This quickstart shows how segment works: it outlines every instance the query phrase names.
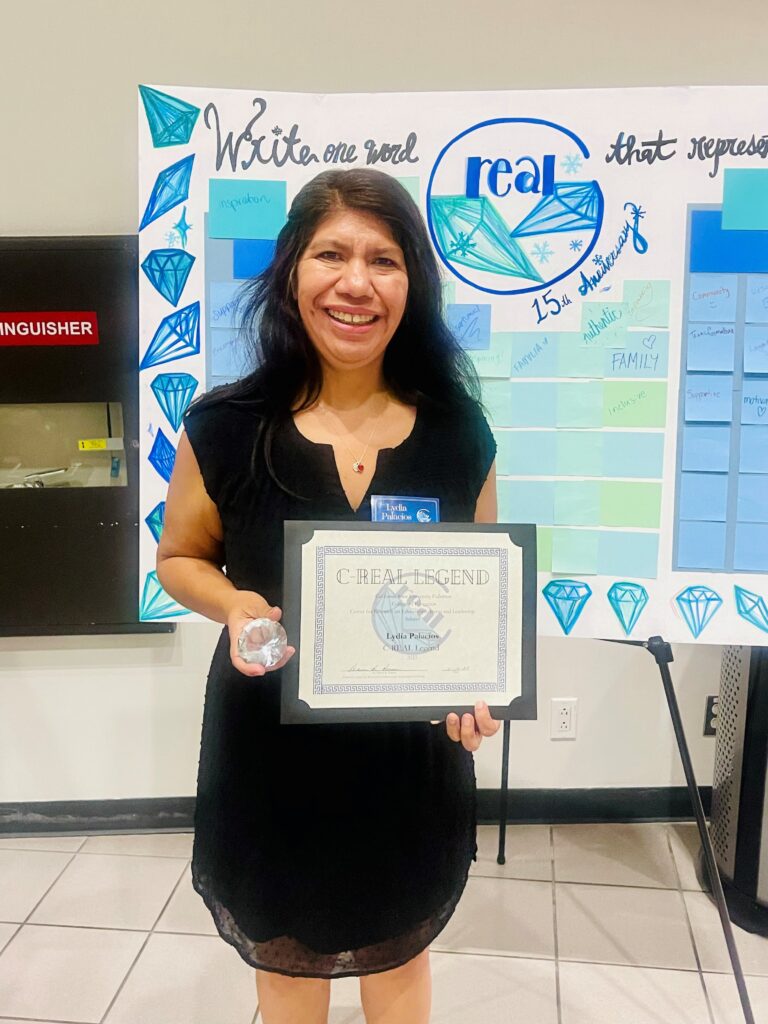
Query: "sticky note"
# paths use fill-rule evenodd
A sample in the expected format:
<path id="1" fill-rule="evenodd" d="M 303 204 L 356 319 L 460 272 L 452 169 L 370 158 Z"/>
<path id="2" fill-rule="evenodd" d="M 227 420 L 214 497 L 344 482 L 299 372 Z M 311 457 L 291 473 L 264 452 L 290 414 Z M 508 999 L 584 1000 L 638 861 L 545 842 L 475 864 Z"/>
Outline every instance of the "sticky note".
<path id="1" fill-rule="evenodd" d="M 581 312 L 582 344 L 588 346 L 617 347 L 624 347 L 626 329 L 628 325 L 628 318 L 625 304 L 620 302 L 583 302 Z"/>
<path id="2" fill-rule="evenodd" d="M 561 427 L 598 427 L 602 425 L 603 386 L 601 381 L 573 381 L 557 385 L 557 413 L 556 426 Z"/>
<path id="3" fill-rule="evenodd" d="M 606 431 L 602 436 L 602 470 L 598 475 L 606 477 L 616 477 L 661 478 L 663 467 L 664 433 L 632 431 Z"/>
<path id="4" fill-rule="evenodd" d="M 733 392 L 733 379 L 731 375 L 713 374 L 700 374 L 688 373 L 685 378 L 684 399 L 684 415 L 686 421 L 730 422 L 732 418 Z"/>
<path id="5" fill-rule="evenodd" d="M 444 308 L 446 308 L 448 304 L 453 304 L 455 301 L 455 281 L 451 280 L 443 280 L 441 283 L 442 299 Z"/>
<path id="6" fill-rule="evenodd" d="M 689 324 L 687 336 L 687 353 L 686 364 L 688 370 L 701 371 L 733 371 L 736 330 L 733 324 L 697 324 Z"/>
<path id="7" fill-rule="evenodd" d="M 746 324 L 763 323 L 768 323 L 768 274 L 748 275 L 746 285 L 746 297 L 745 318 Z"/>
<path id="8" fill-rule="evenodd" d="M 666 378 L 668 363 L 669 332 L 660 330 L 651 331 L 628 331 L 624 339 L 626 343 L 624 349 L 605 349 L 603 353 L 603 373 L 606 378 L 626 378 L 631 377 Z"/>
<path id="9" fill-rule="evenodd" d="M 596 481 L 556 481 L 554 492 L 554 525 L 573 526 L 580 526 L 599 525 L 600 519 L 600 482 Z"/>
<path id="10" fill-rule="evenodd" d="M 211 238 L 209 232 L 209 218 L 207 213 L 204 217 L 205 241 L 205 269 L 207 281 L 221 281 L 230 280 L 233 276 L 233 242 L 229 239 Z"/>
<path id="11" fill-rule="evenodd" d="M 740 447 L 739 470 L 743 473 L 768 473 L 768 425 L 763 426 L 745 425 L 741 427 Z"/>
<path id="12" fill-rule="evenodd" d="M 417 176 L 405 176 L 395 178 L 406 190 L 417 205 L 420 203 L 420 178 Z"/>
<path id="13" fill-rule="evenodd" d="M 693 322 L 733 322 L 736 318 L 737 288 L 737 277 L 731 275 L 691 274 L 689 280 L 688 319 Z"/>
<path id="14" fill-rule="evenodd" d="M 241 312 L 238 308 L 238 299 L 242 285 L 235 282 L 212 282 L 210 285 L 208 313 L 209 324 L 212 328 L 223 329 L 230 329 L 239 326 L 239 316 Z"/>
<path id="15" fill-rule="evenodd" d="M 599 431 L 583 430 L 579 431 L 557 430 L 556 435 L 556 476 L 597 477 L 602 476 L 603 454 L 603 446 L 607 435 Z"/>
<path id="16" fill-rule="evenodd" d="M 551 525 L 553 521 L 554 499 L 554 481 L 511 480 L 499 479 L 497 483 L 498 509 L 498 520 L 502 522 L 523 523 L 533 523 L 537 525 Z"/>
<path id="17" fill-rule="evenodd" d="M 492 426 L 511 426 L 511 385 L 509 381 L 494 380 L 484 381 L 482 387 L 482 401 L 485 406 Z"/>
<path id="18" fill-rule="evenodd" d="M 238 280 L 244 280 L 252 278 L 259 274 L 271 264 L 275 250 L 276 241 L 269 239 L 234 239 L 233 244 L 233 255 L 234 271 L 233 276 Z"/>
<path id="19" fill-rule="evenodd" d="M 552 573 L 574 573 L 583 575 L 596 574 L 597 570 L 599 535 L 599 531 L 570 529 L 554 529 L 552 543 Z"/>
<path id="20" fill-rule="evenodd" d="M 613 381 L 604 381 L 603 424 L 609 427 L 661 427 L 665 425 L 666 417 L 667 385 L 663 382 Z"/>
<path id="21" fill-rule="evenodd" d="M 587 347 L 582 344 L 581 335 L 574 332 L 563 332 L 557 335 L 557 375 L 561 377 L 582 378 L 599 378 L 603 376 L 603 368 L 606 351 L 599 345 Z"/>
<path id="22" fill-rule="evenodd" d="M 768 230 L 768 172 L 762 168 L 727 168 L 724 172 L 722 213 L 722 225 L 724 230 Z"/>
<path id="23" fill-rule="evenodd" d="M 768 325 L 747 324 L 744 329 L 744 341 L 743 368 L 745 373 L 755 373 L 768 374 Z"/>
<path id="24" fill-rule="evenodd" d="M 678 500 L 678 514 L 680 519 L 707 521 L 725 521 L 727 517 L 728 477 L 726 473 L 683 472 L 680 477 L 680 488 Z"/>
<path id="25" fill-rule="evenodd" d="M 511 353 L 511 347 L 508 335 L 500 334 L 493 334 L 488 348 L 484 349 L 468 350 L 467 354 L 481 379 L 496 378 L 508 379 L 510 375 Z"/>
<path id="26" fill-rule="evenodd" d="M 490 343 L 491 311 L 491 305 L 487 303 L 480 304 L 474 303 L 463 304 L 451 303 L 446 306 L 446 322 L 453 335 L 465 349 L 481 349 L 489 347 Z"/>
<path id="27" fill-rule="evenodd" d="M 600 524 L 607 526 L 630 526 L 644 528 L 658 528 L 660 520 L 661 490 L 661 483 L 615 481 L 602 481 L 600 487 Z"/>
<path id="28" fill-rule="evenodd" d="M 721 222 L 722 213 L 721 209 L 692 211 L 690 221 L 690 269 L 692 273 L 762 273 L 768 273 L 768 249 L 765 232 L 757 230 L 723 230 Z"/>
<path id="29" fill-rule="evenodd" d="M 497 459 L 497 472 L 502 475 L 539 476 L 550 477 L 555 475 L 556 449 L 557 432 L 553 430 L 545 431 L 498 430 L 493 432 L 498 444 Z"/>
<path id="30" fill-rule="evenodd" d="M 286 219 L 286 182 L 248 179 L 221 179 L 211 178 L 209 182 L 209 233 L 212 238 L 276 239 Z"/>
<path id="31" fill-rule="evenodd" d="M 511 377 L 554 377 L 557 373 L 557 333 L 510 332 L 502 335 L 509 339 L 511 351 Z"/>
<path id="32" fill-rule="evenodd" d="M 509 409 L 507 425 L 523 427 L 554 427 L 556 423 L 558 395 L 558 385 L 553 382 L 514 382 L 509 384 Z"/>
<path id="33" fill-rule="evenodd" d="M 734 570 L 758 571 L 763 572 L 768 571 L 768 524 L 737 523 L 735 535 L 734 564 Z"/>
<path id="34" fill-rule="evenodd" d="M 239 342 L 237 330 L 210 330 L 207 337 L 210 372 L 212 376 L 234 380 L 239 379 L 244 373 L 245 354 Z"/>
<path id="35" fill-rule="evenodd" d="M 741 522 L 768 522 L 768 474 L 740 474 L 738 479 L 737 520 Z"/>
<path id="36" fill-rule="evenodd" d="M 630 326 L 663 328 L 669 326 L 670 282 L 662 280 L 648 280 L 644 281 L 625 281 L 623 292 L 624 301 Z"/>
<path id="37" fill-rule="evenodd" d="M 747 424 L 763 424 L 768 425 L 768 379 L 758 379 L 744 377 L 742 385 L 741 414 L 741 422 Z"/>
<path id="38" fill-rule="evenodd" d="M 600 533 L 598 552 L 598 572 L 602 575 L 627 578 L 656 578 L 658 570 L 658 532 L 629 532 L 614 530 L 605 530 Z"/>
<path id="39" fill-rule="evenodd" d="M 536 532 L 537 548 L 537 572 L 551 572 L 552 560 L 552 530 L 548 528 L 543 528 L 539 527 Z"/>
<path id="40" fill-rule="evenodd" d="M 683 429 L 682 438 L 682 470 L 711 472 L 728 471 L 730 463 L 731 430 L 729 426 L 706 424 L 686 424 Z"/>
<path id="41" fill-rule="evenodd" d="M 723 569 L 725 561 L 726 524 L 717 522 L 680 521 L 678 526 L 676 566 L 680 569 Z"/>

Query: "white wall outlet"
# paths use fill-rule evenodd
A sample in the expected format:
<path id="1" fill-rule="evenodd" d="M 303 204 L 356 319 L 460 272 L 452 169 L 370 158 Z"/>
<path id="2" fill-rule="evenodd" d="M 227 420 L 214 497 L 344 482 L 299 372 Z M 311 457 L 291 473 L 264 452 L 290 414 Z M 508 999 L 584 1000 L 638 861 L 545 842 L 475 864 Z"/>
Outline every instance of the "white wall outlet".
<path id="1" fill-rule="evenodd" d="M 577 734 L 577 709 L 578 699 L 574 697 L 566 698 L 552 698 L 550 704 L 550 739 L 575 739 Z"/>

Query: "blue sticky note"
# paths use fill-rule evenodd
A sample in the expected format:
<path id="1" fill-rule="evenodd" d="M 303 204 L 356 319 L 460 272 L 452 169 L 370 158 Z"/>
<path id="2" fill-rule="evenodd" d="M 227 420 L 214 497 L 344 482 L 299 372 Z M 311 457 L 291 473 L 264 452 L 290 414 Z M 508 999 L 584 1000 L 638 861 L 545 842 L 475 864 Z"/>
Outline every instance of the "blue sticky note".
<path id="1" fill-rule="evenodd" d="M 556 425 L 558 389 L 557 383 L 541 382 L 516 382 L 509 384 L 510 402 L 510 412 L 508 425 L 526 427 L 552 427 Z"/>
<path id="2" fill-rule="evenodd" d="M 603 388 L 602 381 L 573 381 L 557 385 L 557 399 L 556 426 L 566 428 L 571 427 L 592 428 L 602 427 L 603 417 Z M 531 385 L 519 385 L 522 387 Z"/>
<path id="3" fill-rule="evenodd" d="M 554 525 L 573 526 L 600 525 L 600 483 L 596 480 L 579 481 L 557 481 L 555 485 L 554 506 Z"/>
<path id="4" fill-rule="evenodd" d="M 218 378 L 225 378 L 231 381 L 237 380 L 244 375 L 245 354 L 239 341 L 238 330 L 210 330 L 207 334 L 207 347 L 211 375 Z"/>
<path id="5" fill-rule="evenodd" d="M 747 424 L 764 424 L 768 426 L 768 379 L 749 378 L 745 377 L 742 384 L 742 395 L 741 422 Z"/>
<path id="6" fill-rule="evenodd" d="M 510 339 L 511 355 L 511 377 L 553 377 L 557 375 L 557 365 L 558 337 L 557 333 L 509 332 L 503 336 Z"/>
<path id="7" fill-rule="evenodd" d="M 512 480 L 498 479 L 497 484 L 498 508 L 498 520 L 502 522 L 523 523 L 533 523 L 539 525 L 553 525 L 554 483 L 549 481 Z"/>
<path id="8" fill-rule="evenodd" d="M 724 230 L 721 223 L 722 211 L 718 209 L 709 210 L 693 210 L 690 221 L 690 256 L 689 263 L 691 273 L 738 274 L 768 274 L 768 232 L 759 230 Z M 715 318 L 705 317 L 710 320 Z"/>
<path id="9" fill-rule="evenodd" d="M 734 565 L 734 570 L 768 572 L 768 524 L 737 523 L 735 536 Z"/>
<path id="10" fill-rule="evenodd" d="M 426 498 L 407 496 L 383 495 L 371 495 L 371 521 L 376 522 L 402 522 L 427 523 L 440 521 L 440 502 L 438 498 Z"/>
<path id="11" fill-rule="evenodd" d="M 727 517 L 728 475 L 724 473 L 682 472 L 680 480 L 680 487 L 678 513 L 680 519 L 706 521 L 725 521 Z"/>
<path id="12" fill-rule="evenodd" d="M 563 378 L 589 378 L 596 379 L 603 377 L 603 369 L 606 352 L 601 346 L 585 347 L 582 343 L 582 337 L 580 333 L 572 332 L 561 332 L 556 336 L 557 352 L 557 365 L 556 376 Z"/>
<path id="13" fill-rule="evenodd" d="M 558 529 L 553 531 L 552 540 L 552 572 L 569 574 L 592 575 L 597 573 L 598 555 L 600 532 L 595 530 Z"/>
<path id="14" fill-rule="evenodd" d="M 768 274 L 747 276 L 745 319 L 746 323 L 768 323 Z"/>
<path id="15" fill-rule="evenodd" d="M 599 475 L 607 477 L 654 479 L 661 479 L 663 467 L 664 433 L 660 432 L 632 431 L 606 431 L 602 436 L 602 470 Z"/>
<path id="16" fill-rule="evenodd" d="M 651 331 L 628 331 L 625 336 L 626 344 L 623 349 L 605 349 L 602 354 L 604 376 L 608 378 L 631 378 L 635 377 L 656 378 L 666 378 L 668 362 L 669 332 L 661 330 Z"/>
<path id="17" fill-rule="evenodd" d="M 739 471 L 743 473 L 768 473 L 768 425 L 755 426 L 751 425 L 745 425 L 741 427 Z"/>
<path id="18" fill-rule="evenodd" d="M 701 374 L 687 373 L 684 387 L 685 421 L 730 422 L 732 418 L 733 392 L 733 379 L 731 375 Z"/>
<path id="19" fill-rule="evenodd" d="M 495 380 L 487 380 L 482 383 L 482 401 L 486 408 L 491 424 L 496 427 L 512 425 L 511 392 L 512 385 L 509 381 Z"/>
<path id="20" fill-rule="evenodd" d="M 209 233 L 212 238 L 267 239 L 276 239 L 286 220 L 286 181 L 223 179 L 211 178 L 209 182 Z"/>
<path id="21" fill-rule="evenodd" d="M 686 369 L 697 371 L 733 371 L 736 330 L 734 324 L 721 324 L 715 323 L 703 324 L 697 323 L 688 326 Z"/>
<path id="22" fill-rule="evenodd" d="M 600 533 L 598 553 L 598 572 L 603 575 L 629 579 L 638 578 L 654 579 L 658 572 L 658 532 L 652 532 L 605 530 Z"/>
<path id="23" fill-rule="evenodd" d="M 677 556 L 676 565 L 678 569 L 723 569 L 725 560 L 726 524 L 717 522 L 681 521 L 678 526 Z"/>
<path id="24" fill-rule="evenodd" d="M 273 259 L 276 245 L 275 241 L 270 239 L 235 239 L 233 243 L 234 265 L 234 277 L 238 280 L 244 280 L 252 278 L 259 274 L 269 266 Z"/>
<path id="25" fill-rule="evenodd" d="M 768 230 L 768 171 L 762 168 L 727 168 L 724 172 L 722 215 L 722 225 L 725 230 Z"/>
<path id="26" fill-rule="evenodd" d="M 491 307 L 490 303 L 476 304 L 478 303 L 464 304 L 449 303 L 446 308 L 446 322 L 453 335 L 465 349 L 483 349 L 490 347 Z"/>
<path id="27" fill-rule="evenodd" d="M 498 445 L 497 458 L 497 472 L 501 475 L 539 476 L 550 477 L 555 475 L 557 431 L 538 431 L 498 430 L 493 432 Z"/>
<path id="28" fill-rule="evenodd" d="M 204 217 L 205 239 L 205 273 L 208 281 L 219 281 L 230 280 L 233 276 L 233 242 L 229 239 L 211 238 L 209 232 L 209 218 L 207 213 Z"/>
<path id="29" fill-rule="evenodd" d="M 740 474 L 738 479 L 737 520 L 741 522 L 768 522 L 768 474 Z"/>
<path id="30" fill-rule="evenodd" d="M 239 317 L 238 300 L 240 293 L 241 285 L 235 282 L 211 282 L 210 287 L 210 299 L 208 309 L 208 318 L 210 326 L 217 329 L 231 329 L 239 326 Z"/>
<path id="31" fill-rule="evenodd" d="M 731 426 L 704 424 L 686 424 L 683 429 L 682 442 L 682 470 L 687 471 L 696 471 L 713 472 L 728 471 L 730 463 Z"/>
<path id="32" fill-rule="evenodd" d="M 693 322 L 733 322 L 736 317 L 737 291 L 737 277 L 726 274 L 690 274 L 689 286 L 688 319 Z"/>
<path id="33" fill-rule="evenodd" d="M 747 324 L 744 329 L 744 347 L 743 368 L 745 373 L 755 373 L 768 374 L 768 325 L 752 324 Z"/>
<path id="34" fill-rule="evenodd" d="M 556 433 L 557 440 L 556 455 L 556 475 L 568 477 L 598 477 L 602 475 L 604 440 L 609 436 L 608 432 L 585 430 L 571 431 L 559 429 Z"/>

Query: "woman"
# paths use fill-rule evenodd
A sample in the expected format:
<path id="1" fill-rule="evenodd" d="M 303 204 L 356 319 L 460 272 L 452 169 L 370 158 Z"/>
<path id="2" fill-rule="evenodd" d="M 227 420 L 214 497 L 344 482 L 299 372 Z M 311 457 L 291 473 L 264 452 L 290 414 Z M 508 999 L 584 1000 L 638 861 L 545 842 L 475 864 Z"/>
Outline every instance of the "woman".
<path id="1" fill-rule="evenodd" d="M 244 623 L 258 616 L 279 619 L 282 596 L 282 527 L 285 519 L 369 520 L 371 493 L 439 497 L 443 521 L 495 521 L 494 439 L 479 409 L 474 371 L 441 319 L 439 272 L 419 210 L 399 182 L 375 170 L 325 171 L 299 191 L 277 243 L 273 264 L 250 285 L 244 330 L 256 343 L 257 369 L 243 380 L 204 395 L 188 412 L 167 497 L 165 524 L 158 551 L 158 576 L 167 592 L 186 606 L 226 625 L 213 658 L 206 693 L 196 803 L 193 880 L 222 934 L 254 968 L 264 1024 L 325 1024 L 332 976 L 360 975 L 362 1005 L 369 1024 L 426 1024 L 430 1010 L 429 944 L 445 925 L 459 901 L 476 848 L 474 750 L 499 728 L 485 705 L 441 723 L 279 725 L 279 670 L 293 651 L 271 673 L 238 657 L 235 642 Z"/>

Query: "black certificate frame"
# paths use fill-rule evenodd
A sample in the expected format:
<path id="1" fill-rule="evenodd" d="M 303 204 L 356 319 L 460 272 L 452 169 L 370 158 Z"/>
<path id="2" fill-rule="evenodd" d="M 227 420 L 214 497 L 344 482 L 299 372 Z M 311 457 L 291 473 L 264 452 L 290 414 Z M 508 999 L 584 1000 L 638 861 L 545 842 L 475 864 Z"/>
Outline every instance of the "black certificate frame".
<path id="1" fill-rule="evenodd" d="M 492 717 L 502 720 L 535 720 L 537 716 L 536 671 L 536 624 L 537 600 L 536 527 L 530 524 L 488 523 L 454 523 L 446 522 L 426 524 L 305 520 L 284 522 L 284 597 L 283 620 L 289 640 L 298 648 L 298 639 L 301 635 L 302 547 L 320 531 L 366 532 L 485 533 L 506 534 L 522 551 L 522 570 L 521 693 L 508 704 L 489 704 Z M 450 713 L 473 713 L 473 705 L 435 705 L 412 707 L 341 708 L 310 708 L 299 696 L 299 649 L 281 671 L 281 723 L 286 724 L 304 724 L 370 722 L 410 722 L 443 720 Z"/>

